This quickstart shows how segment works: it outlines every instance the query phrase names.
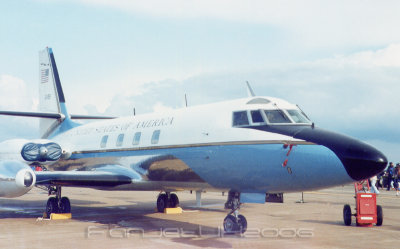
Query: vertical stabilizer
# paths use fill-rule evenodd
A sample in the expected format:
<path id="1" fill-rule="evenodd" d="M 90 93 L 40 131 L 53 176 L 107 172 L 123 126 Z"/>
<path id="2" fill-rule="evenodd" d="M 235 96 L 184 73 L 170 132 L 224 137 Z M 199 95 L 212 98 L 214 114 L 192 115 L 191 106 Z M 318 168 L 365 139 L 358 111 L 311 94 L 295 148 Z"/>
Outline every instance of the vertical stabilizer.
<path id="1" fill-rule="evenodd" d="M 65 100 L 57 68 L 55 61 L 53 52 L 51 48 L 47 48 L 39 52 L 39 110 L 42 112 L 58 113 L 62 114 L 62 118 L 58 120 L 41 118 L 40 121 L 40 133 L 41 137 L 45 138 L 51 135 L 51 134 L 65 119 L 69 120 L 69 116 L 66 109 L 65 104 Z"/>

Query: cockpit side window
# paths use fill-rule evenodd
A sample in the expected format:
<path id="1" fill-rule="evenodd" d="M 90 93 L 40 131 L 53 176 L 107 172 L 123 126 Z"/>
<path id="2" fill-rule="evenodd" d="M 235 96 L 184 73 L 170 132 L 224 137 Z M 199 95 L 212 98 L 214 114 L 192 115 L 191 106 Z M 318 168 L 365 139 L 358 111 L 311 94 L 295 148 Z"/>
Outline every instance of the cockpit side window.
<path id="1" fill-rule="evenodd" d="M 287 110 L 288 113 L 295 123 L 310 123 L 310 120 L 303 115 L 300 111 L 296 110 Z"/>
<path id="2" fill-rule="evenodd" d="M 248 121 L 247 111 L 238 111 L 233 113 L 233 126 L 238 126 L 249 125 L 249 119 Z"/>
<path id="3" fill-rule="evenodd" d="M 254 110 L 256 111 L 251 111 L 252 122 L 255 123 L 264 123 L 264 121 L 261 114 L 259 110 Z"/>
<path id="4" fill-rule="evenodd" d="M 279 110 L 264 110 L 265 113 L 269 123 L 275 124 L 278 123 L 291 123 L 290 119 L 285 115 L 283 111 Z"/>

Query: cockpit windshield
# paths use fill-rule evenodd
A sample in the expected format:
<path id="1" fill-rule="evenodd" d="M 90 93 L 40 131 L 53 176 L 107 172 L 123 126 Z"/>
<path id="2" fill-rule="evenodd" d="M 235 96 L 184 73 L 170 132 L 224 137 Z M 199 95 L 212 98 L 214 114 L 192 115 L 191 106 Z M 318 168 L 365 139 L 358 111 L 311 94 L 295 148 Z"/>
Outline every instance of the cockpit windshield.
<path id="1" fill-rule="evenodd" d="M 307 117 L 301 110 L 293 109 L 290 110 L 284 109 L 262 110 L 257 110 L 237 111 L 233 112 L 233 121 L 232 123 L 234 127 L 241 127 L 251 125 L 257 125 L 257 126 L 266 124 L 275 125 L 283 124 L 284 125 L 307 124 L 311 124 L 311 121 Z"/>
<path id="2" fill-rule="evenodd" d="M 292 119 L 295 123 L 311 123 L 310 121 L 304 114 L 297 110 L 287 110 L 288 113 Z"/>
<path id="3" fill-rule="evenodd" d="M 265 113 L 269 123 L 275 124 L 278 123 L 291 123 L 290 119 L 286 116 L 282 110 L 264 110 Z"/>

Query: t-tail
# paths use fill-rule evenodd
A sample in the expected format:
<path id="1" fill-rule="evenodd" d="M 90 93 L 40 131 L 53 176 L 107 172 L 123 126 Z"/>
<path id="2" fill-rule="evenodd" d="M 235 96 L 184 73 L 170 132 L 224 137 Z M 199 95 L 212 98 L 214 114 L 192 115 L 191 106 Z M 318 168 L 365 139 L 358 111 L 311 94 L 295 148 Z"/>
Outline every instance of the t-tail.
<path id="1" fill-rule="evenodd" d="M 51 138 L 55 136 L 79 125 L 79 123 L 72 122 L 72 119 L 110 119 L 115 117 L 80 115 L 70 115 L 67 110 L 66 103 L 54 55 L 52 49 L 47 47 L 47 48 L 39 52 L 39 112 L 4 111 L 0 110 L 0 115 L 5 115 L 40 118 L 39 126 L 41 138 Z"/>
<path id="2" fill-rule="evenodd" d="M 41 138 L 48 138 L 72 128 L 79 124 L 72 122 L 68 113 L 66 106 L 65 99 L 61 84 L 60 79 L 53 52 L 51 48 L 47 48 L 39 52 L 39 111 L 47 113 L 56 113 L 60 114 L 60 118 L 54 119 L 41 117 L 39 125 Z"/>

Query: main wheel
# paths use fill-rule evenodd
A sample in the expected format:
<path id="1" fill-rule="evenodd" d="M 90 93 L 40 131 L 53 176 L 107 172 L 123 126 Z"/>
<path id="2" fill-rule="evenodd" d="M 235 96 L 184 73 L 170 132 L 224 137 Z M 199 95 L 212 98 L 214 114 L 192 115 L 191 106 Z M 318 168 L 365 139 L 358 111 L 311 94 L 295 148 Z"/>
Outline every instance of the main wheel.
<path id="1" fill-rule="evenodd" d="M 157 199 L 157 211 L 160 212 L 164 212 L 164 209 L 167 207 L 168 199 L 166 194 L 160 194 Z"/>
<path id="2" fill-rule="evenodd" d="M 227 233 L 236 233 L 240 231 L 239 226 L 238 222 L 237 224 L 236 218 L 232 215 L 227 215 L 229 216 L 226 216 L 223 223 L 224 231 Z"/>
<path id="3" fill-rule="evenodd" d="M 61 200 L 61 206 L 59 211 L 61 212 L 59 213 L 69 213 L 71 212 L 71 208 L 69 199 L 66 197 L 62 197 Z"/>
<path id="4" fill-rule="evenodd" d="M 48 218 L 50 217 L 51 213 L 58 213 L 58 207 L 57 202 L 55 197 L 50 197 L 47 202 L 46 209 L 46 214 Z"/>
<path id="5" fill-rule="evenodd" d="M 351 213 L 351 209 L 350 205 L 346 204 L 345 206 L 344 204 L 343 212 L 343 216 L 344 222 L 346 226 L 350 226 L 351 224 L 351 218 L 352 214 Z"/>
<path id="6" fill-rule="evenodd" d="M 179 200 L 176 194 L 171 194 L 170 197 L 169 203 L 169 207 L 175 208 L 178 207 L 179 203 Z"/>
<path id="7" fill-rule="evenodd" d="M 239 230 L 241 233 L 245 233 L 247 229 L 247 222 L 246 218 L 242 215 L 238 215 L 238 220 Z"/>
<path id="8" fill-rule="evenodd" d="M 379 226 L 381 226 L 383 222 L 383 211 L 381 206 L 379 205 L 377 205 L 377 221 L 376 225 Z"/>

